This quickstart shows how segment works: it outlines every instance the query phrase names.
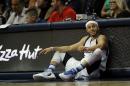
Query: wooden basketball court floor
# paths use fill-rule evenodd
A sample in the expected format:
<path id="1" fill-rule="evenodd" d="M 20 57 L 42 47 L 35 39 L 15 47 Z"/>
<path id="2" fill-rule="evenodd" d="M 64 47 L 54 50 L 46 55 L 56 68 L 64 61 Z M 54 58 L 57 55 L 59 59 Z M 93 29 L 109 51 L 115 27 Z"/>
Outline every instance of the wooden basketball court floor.
<path id="1" fill-rule="evenodd" d="M 128 81 L 81 81 L 67 82 L 24 82 L 20 83 L 22 82 L 18 83 L 20 82 L 14 82 L 16 83 L 12 82 L 0 82 L 0 86 L 130 86 L 130 81 L 126 80 Z"/>

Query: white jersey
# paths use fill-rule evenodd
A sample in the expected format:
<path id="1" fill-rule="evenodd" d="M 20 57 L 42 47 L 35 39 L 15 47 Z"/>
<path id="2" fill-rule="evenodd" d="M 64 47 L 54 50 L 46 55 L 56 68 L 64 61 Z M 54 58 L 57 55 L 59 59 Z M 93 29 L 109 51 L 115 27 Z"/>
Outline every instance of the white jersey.
<path id="1" fill-rule="evenodd" d="M 100 67 L 99 68 L 103 71 L 107 70 L 106 69 L 107 57 L 107 50 L 102 50 L 101 59 Z M 91 37 L 87 38 L 84 46 L 86 47 L 90 47 L 96 45 L 97 43 L 97 39 L 95 39 Z M 94 53 L 92 52 L 84 52 L 84 57 L 88 57 L 88 55 L 92 55 Z M 95 57 L 95 59 L 96 59 L 96 58 Z"/>
<path id="2" fill-rule="evenodd" d="M 84 46 L 89 48 L 89 47 L 93 46 L 97 44 L 97 39 L 92 39 L 94 38 L 91 37 L 87 38 Z M 84 56 L 88 56 L 86 55 L 90 53 L 87 52 L 84 52 Z"/>

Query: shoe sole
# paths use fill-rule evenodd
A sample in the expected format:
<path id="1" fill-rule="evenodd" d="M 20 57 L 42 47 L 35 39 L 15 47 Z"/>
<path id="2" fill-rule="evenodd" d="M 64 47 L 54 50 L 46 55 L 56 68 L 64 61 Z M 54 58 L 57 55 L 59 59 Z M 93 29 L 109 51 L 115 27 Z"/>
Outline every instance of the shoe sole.
<path id="1" fill-rule="evenodd" d="M 36 81 L 40 81 L 51 80 L 55 80 L 57 78 L 53 77 L 55 78 L 48 78 L 50 79 L 39 76 L 33 76 L 33 79 Z"/>
<path id="2" fill-rule="evenodd" d="M 63 76 L 59 74 L 59 77 L 64 81 L 73 81 L 75 79 L 72 78 L 68 78 L 70 79 L 62 77 Z"/>

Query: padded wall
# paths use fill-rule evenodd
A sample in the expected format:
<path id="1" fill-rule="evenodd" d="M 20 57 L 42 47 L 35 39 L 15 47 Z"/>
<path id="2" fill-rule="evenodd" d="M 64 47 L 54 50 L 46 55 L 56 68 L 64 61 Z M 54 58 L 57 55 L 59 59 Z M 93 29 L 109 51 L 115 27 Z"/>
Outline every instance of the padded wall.
<path id="1" fill-rule="evenodd" d="M 82 36 L 86 35 L 86 34 L 84 25 L 86 21 L 82 21 L 84 22 L 79 22 L 59 23 L 46 24 L 26 25 L 13 25 L 8 28 L 0 30 L 0 44 L 1 42 L 0 49 L 0 72 L 16 72 L 25 71 L 23 72 L 32 71 L 41 71 L 47 67 L 51 58 L 53 54 L 54 53 L 51 53 L 47 55 L 40 55 L 36 53 L 36 49 L 43 48 L 51 46 L 58 45 L 58 46 L 71 44 L 79 41 Z M 103 33 L 107 35 L 110 41 L 110 55 L 108 63 L 108 69 L 115 68 L 126 68 L 130 67 L 130 44 L 129 46 L 130 38 L 130 26 L 128 22 L 129 21 L 130 23 L 130 20 L 126 19 L 128 20 L 97 20 L 99 23 Z M 80 60 L 82 58 L 82 54 L 75 52 L 70 53 L 75 57 Z M 58 71 L 63 70 L 62 66 L 61 65 L 58 67 Z M 20 52 L 21 50 L 26 51 L 21 55 Z M 20 55 L 21 56 L 21 60 L 20 57 Z"/>

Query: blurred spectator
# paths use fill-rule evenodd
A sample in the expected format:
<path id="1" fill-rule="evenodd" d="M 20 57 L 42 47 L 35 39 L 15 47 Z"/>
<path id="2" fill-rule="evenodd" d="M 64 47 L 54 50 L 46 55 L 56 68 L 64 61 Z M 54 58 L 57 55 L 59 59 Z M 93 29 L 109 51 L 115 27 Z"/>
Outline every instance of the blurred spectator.
<path id="1" fill-rule="evenodd" d="M 52 11 L 51 5 L 51 1 L 53 0 L 37 0 L 37 5 L 39 10 L 40 10 L 39 14 L 39 18 L 44 19 L 42 20 L 47 20 L 53 10 Z"/>
<path id="2" fill-rule="evenodd" d="M 31 0 L 24 0 L 24 7 L 27 8 L 29 7 L 29 1 Z"/>
<path id="3" fill-rule="evenodd" d="M 94 3 L 93 0 L 85 0 L 84 5 L 85 3 L 84 7 L 85 5 L 84 9 L 85 7 L 85 12 L 87 15 L 91 15 L 93 11 L 93 7 L 94 8 L 92 4 Z"/>
<path id="4" fill-rule="evenodd" d="M 129 10 L 130 8 L 130 0 L 126 0 L 128 5 Z"/>
<path id="5" fill-rule="evenodd" d="M 97 13 L 95 14 L 99 17 L 101 17 L 101 11 L 104 4 L 104 1 L 106 0 L 90 0 L 92 3 L 92 7 L 93 5 L 92 10 L 93 8 L 92 13 Z"/>
<path id="6" fill-rule="evenodd" d="M 0 2 L 0 15 L 2 15 L 2 14 L 5 9 L 5 2 L 2 0 Z"/>
<path id="7" fill-rule="evenodd" d="M 11 6 L 11 0 L 2 0 L 0 1 L 5 1 L 6 8 L 12 7 Z"/>
<path id="8" fill-rule="evenodd" d="M 28 9 L 26 12 L 26 21 L 24 21 L 28 24 L 37 23 L 43 22 L 38 18 L 38 10 L 35 8 L 30 8 L 32 9 Z"/>
<path id="9" fill-rule="evenodd" d="M 37 7 L 37 0 L 29 0 L 29 4 L 28 8 L 30 9 L 36 7 Z"/>
<path id="10" fill-rule="evenodd" d="M 105 2 L 101 11 L 101 17 L 110 17 L 110 0 L 105 0 Z"/>
<path id="11" fill-rule="evenodd" d="M 77 14 L 81 14 L 85 13 L 83 9 L 84 5 L 84 1 L 86 0 L 68 0 L 67 5 L 71 6 L 76 12 Z"/>
<path id="12" fill-rule="evenodd" d="M 85 14 L 87 10 L 87 12 L 87 13 L 91 13 L 89 12 L 88 11 L 90 11 L 90 9 L 88 10 L 88 4 L 92 3 L 91 2 L 90 0 L 68 0 L 68 3 L 67 4 L 73 8 L 76 12 L 78 14 Z M 88 3 L 88 1 L 89 1 L 89 2 Z M 90 7 L 90 6 L 89 5 L 89 7 Z"/>
<path id="13" fill-rule="evenodd" d="M 23 9 L 24 8 L 23 3 L 23 1 L 21 0 L 11 0 L 11 4 L 10 15 L 6 23 L 7 24 L 19 24 L 23 23 L 24 20 L 23 19 L 25 12 Z"/>
<path id="14" fill-rule="evenodd" d="M 0 1 L 0 25 L 5 23 L 6 21 L 4 17 L 2 16 L 3 12 L 5 9 L 5 2 L 3 1 L 4 0 Z"/>
<path id="15" fill-rule="evenodd" d="M 69 6 L 64 5 L 66 4 L 67 0 L 52 0 L 52 3 L 51 3 L 53 7 L 55 10 L 56 11 L 53 11 L 48 20 L 48 22 L 57 22 L 71 20 L 76 20 L 76 12 Z"/>
<path id="16" fill-rule="evenodd" d="M 29 8 L 30 3 L 31 4 L 30 0 L 24 0 L 24 9 L 23 7 L 24 14 Z M 35 6 L 34 5 L 34 7 L 35 7 Z M 33 7 L 32 6 L 32 8 L 33 8 Z"/>
<path id="17" fill-rule="evenodd" d="M 101 10 L 103 6 L 104 2 L 104 0 L 82 0 L 83 4 L 84 8 L 83 6 L 84 12 L 85 13 L 88 15 L 91 15 L 96 14 L 99 18 L 101 15 Z"/>
<path id="18" fill-rule="evenodd" d="M 7 6 L 4 11 L 2 15 L 6 20 L 7 21 L 12 12 L 11 4 L 10 0 L 6 0 L 6 6 Z"/>
<path id="19" fill-rule="evenodd" d="M 6 20 L 5 19 L 1 14 L 0 17 L 0 25 L 3 24 L 5 24 Z"/>
<path id="20" fill-rule="evenodd" d="M 23 3 L 24 3 L 23 6 L 24 6 L 22 12 L 23 13 L 25 13 L 23 15 L 25 16 L 26 11 L 29 9 L 29 4 L 30 0 L 24 0 Z M 32 6 L 32 8 L 33 8 L 33 7 Z"/>
<path id="21" fill-rule="evenodd" d="M 127 5 L 126 0 L 110 0 L 110 4 L 111 16 L 113 18 L 117 18 L 130 17 L 130 10 L 129 10 Z"/>

